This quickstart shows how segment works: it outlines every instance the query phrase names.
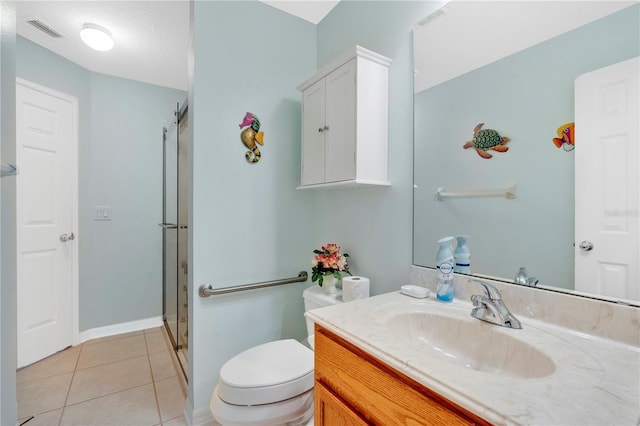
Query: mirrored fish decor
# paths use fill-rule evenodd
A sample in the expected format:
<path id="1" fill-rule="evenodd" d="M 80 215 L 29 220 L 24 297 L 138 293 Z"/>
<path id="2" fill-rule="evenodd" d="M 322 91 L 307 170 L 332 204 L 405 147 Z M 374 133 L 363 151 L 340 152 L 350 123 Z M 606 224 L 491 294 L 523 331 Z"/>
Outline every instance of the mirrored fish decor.
<path id="1" fill-rule="evenodd" d="M 575 135 L 574 122 L 564 124 L 557 129 L 557 133 L 559 137 L 553 138 L 553 142 L 557 148 L 562 148 L 566 151 L 572 151 L 575 147 Z"/>
<path id="2" fill-rule="evenodd" d="M 258 144 L 262 146 L 264 145 L 263 139 L 264 137 L 264 132 L 260 131 L 260 122 L 257 116 L 249 112 L 244 115 L 243 121 L 239 125 L 240 128 L 246 127 L 241 133 L 241 139 L 244 145 L 250 150 L 245 153 L 246 160 L 250 163 L 257 163 L 261 158 L 261 153 L 257 145 Z"/>
<path id="3" fill-rule="evenodd" d="M 511 140 L 510 138 L 501 136 L 496 130 L 490 129 L 482 129 L 484 123 L 480 123 L 473 129 L 473 139 L 467 142 L 463 145 L 463 149 L 474 148 L 479 155 L 485 159 L 489 159 L 493 156 L 486 151 L 488 150 L 493 150 L 499 152 L 504 152 L 508 151 L 508 147 L 504 145 Z"/>

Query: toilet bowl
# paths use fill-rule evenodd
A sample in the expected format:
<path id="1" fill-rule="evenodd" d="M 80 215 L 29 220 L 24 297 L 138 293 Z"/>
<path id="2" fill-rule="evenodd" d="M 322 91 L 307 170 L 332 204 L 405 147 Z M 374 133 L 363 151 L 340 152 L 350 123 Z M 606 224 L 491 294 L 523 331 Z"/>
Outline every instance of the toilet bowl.
<path id="1" fill-rule="evenodd" d="M 313 351 L 294 339 L 286 339 L 266 343 L 249 349 L 233 357 L 224 364 L 220 372 L 220 378 L 211 398 L 210 409 L 215 420 L 224 426 L 250 426 L 303 425 L 313 424 L 313 406 L 314 364 Z M 304 290 L 305 311 L 342 302 L 341 291 L 334 294 L 325 294 L 320 287 L 314 286 Z M 313 322 L 307 319 L 307 327 L 310 344 L 313 344 Z"/>

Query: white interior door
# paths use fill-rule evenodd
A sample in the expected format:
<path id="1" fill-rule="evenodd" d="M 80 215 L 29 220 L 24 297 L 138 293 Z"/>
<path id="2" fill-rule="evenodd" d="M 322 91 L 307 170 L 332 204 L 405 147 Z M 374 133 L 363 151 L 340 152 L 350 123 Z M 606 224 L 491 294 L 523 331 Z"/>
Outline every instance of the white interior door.
<path id="1" fill-rule="evenodd" d="M 640 288 L 639 265 L 640 260 L 639 243 L 640 239 L 639 214 L 640 177 L 638 171 L 640 167 L 639 132 L 640 125 L 639 92 L 639 70 L 640 58 L 635 58 L 582 75 L 575 81 L 575 122 L 576 138 L 575 161 L 575 280 L 576 290 L 618 298 L 640 300 Z"/>
<path id="2" fill-rule="evenodd" d="M 17 180 L 17 228 L 18 272 L 17 305 L 18 317 L 18 367 L 28 365 L 71 345 L 77 332 L 77 298 L 76 197 L 77 102 L 75 98 L 23 80 L 18 80 L 16 90 L 16 112 L 17 162 L 19 169 Z"/>

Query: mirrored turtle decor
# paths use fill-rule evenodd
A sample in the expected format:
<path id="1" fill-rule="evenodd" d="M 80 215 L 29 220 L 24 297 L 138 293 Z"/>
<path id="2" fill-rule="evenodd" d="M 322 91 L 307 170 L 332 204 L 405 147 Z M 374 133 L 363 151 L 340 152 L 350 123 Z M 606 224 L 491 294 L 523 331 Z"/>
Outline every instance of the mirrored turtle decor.
<path id="1" fill-rule="evenodd" d="M 510 141 L 510 138 L 501 136 L 496 130 L 490 129 L 482 129 L 484 123 L 480 123 L 473 129 L 473 137 L 471 141 L 466 142 L 463 146 L 463 149 L 474 148 L 479 155 L 485 159 L 489 159 L 493 156 L 486 151 L 493 150 L 499 152 L 507 152 L 509 148 L 505 144 Z"/>

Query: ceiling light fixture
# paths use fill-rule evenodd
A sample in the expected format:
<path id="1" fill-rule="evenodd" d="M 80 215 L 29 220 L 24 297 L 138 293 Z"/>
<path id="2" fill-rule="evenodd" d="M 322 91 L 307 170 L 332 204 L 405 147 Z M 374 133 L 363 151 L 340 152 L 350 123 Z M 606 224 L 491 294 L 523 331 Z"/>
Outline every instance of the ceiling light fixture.
<path id="1" fill-rule="evenodd" d="M 80 33 L 80 36 L 84 43 L 91 48 L 100 51 L 107 51 L 113 48 L 114 44 L 111 33 L 106 29 L 95 24 L 85 23 Z"/>

